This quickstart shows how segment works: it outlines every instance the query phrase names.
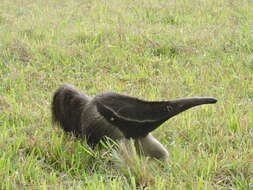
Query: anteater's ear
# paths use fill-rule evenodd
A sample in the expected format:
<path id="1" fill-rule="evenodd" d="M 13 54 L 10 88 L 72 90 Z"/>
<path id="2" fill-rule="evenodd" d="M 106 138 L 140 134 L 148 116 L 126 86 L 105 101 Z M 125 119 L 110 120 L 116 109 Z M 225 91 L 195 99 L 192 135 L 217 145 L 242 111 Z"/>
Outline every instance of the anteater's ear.
<path id="1" fill-rule="evenodd" d="M 170 118 L 192 107 L 204 104 L 212 104 L 217 102 L 217 100 L 213 98 L 190 98 L 173 100 L 169 101 L 153 102 L 145 101 L 132 97 L 111 92 L 110 92 L 95 96 L 95 102 L 98 112 L 109 122 L 113 125 L 119 128 L 124 134 L 128 138 L 134 138 L 143 137 L 158 127 L 164 122 Z"/>

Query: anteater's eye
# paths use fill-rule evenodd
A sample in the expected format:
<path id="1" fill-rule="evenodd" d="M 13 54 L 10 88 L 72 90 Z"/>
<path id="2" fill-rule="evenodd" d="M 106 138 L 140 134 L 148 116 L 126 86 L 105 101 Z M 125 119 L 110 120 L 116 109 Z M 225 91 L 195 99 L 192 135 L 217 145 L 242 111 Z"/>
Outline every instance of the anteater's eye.
<path id="1" fill-rule="evenodd" d="M 173 111 L 173 107 L 169 105 L 166 106 L 166 111 L 171 112 Z"/>

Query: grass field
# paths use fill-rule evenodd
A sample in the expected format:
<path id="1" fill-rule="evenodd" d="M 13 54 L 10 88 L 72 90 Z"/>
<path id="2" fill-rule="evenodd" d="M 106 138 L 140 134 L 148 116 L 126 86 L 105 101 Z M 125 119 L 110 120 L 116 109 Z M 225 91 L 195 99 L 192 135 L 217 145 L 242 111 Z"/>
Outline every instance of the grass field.
<path id="1" fill-rule="evenodd" d="M 253 189 L 253 0 L 198 0 L 194 1 L 178 0 L 71 0 L 67 1 L 61 0 L 1 0 L 0 7 L 0 189 L 138 189 L 197 189 L 248 190 Z M 109 147 L 92 151 L 85 143 L 66 134 L 56 126 L 51 125 L 50 105 L 53 93 L 62 83 L 71 83 L 92 96 L 105 91 L 114 91 L 148 100 L 164 100 L 184 97 L 213 96 L 219 100 L 217 104 L 197 107 L 181 114 L 165 123 L 153 133 L 166 147 L 170 153 L 170 162 L 148 161 L 135 155 L 131 158 L 124 152 L 116 151 Z"/>

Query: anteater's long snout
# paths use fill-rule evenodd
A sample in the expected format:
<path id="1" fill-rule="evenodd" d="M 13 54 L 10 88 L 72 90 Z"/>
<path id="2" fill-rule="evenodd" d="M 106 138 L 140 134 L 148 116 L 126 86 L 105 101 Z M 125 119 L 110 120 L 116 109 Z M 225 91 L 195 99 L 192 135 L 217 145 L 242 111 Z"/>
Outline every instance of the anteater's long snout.
<path id="1" fill-rule="evenodd" d="M 217 102 L 217 99 L 210 97 L 201 97 L 197 98 L 190 98 L 178 99 L 170 101 L 173 106 L 174 104 L 174 106 L 179 108 L 179 111 L 181 107 L 181 111 L 183 111 L 192 107 L 193 107 L 205 104 L 213 104 Z"/>
<path id="2" fill-rule="evenodd" d="M 121 130 L 127 138 L 136 138 L 146 136 L 150 132 L 154 130 L 167 120 L 182 112 L 183 112 L 193 107 L 205 104 L 213 104 L 218 101 L 214 98 L 208 97 L 192 98 L 188 98 L 178 99 L 166 101 L 155 101 L 157 102 L 144 101 L 136 98 L 115 93 L 106 93 L 96 97 L 96 104 L 98 112 L 110 123 Z"/>

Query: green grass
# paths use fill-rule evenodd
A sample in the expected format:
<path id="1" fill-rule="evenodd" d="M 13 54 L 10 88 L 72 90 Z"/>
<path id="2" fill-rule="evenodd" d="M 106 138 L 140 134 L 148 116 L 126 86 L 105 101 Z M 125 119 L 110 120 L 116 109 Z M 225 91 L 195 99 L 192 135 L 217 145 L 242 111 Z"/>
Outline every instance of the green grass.
<path id="1" fill-rule="evenodd" d="M 106 1 L 92 0 L 72 0 L 66 1 L 56 0 L 46 1 L 32 0 L 1 0 L 0 13 L 0 189 L 132 189 L 148 187 L 150 189 L 201 189 L 242 190 L 253 189 L 253 1 L 249 0 L 234 1 L 230 0 L 202 0 L 190 1 L 180 0 L 176 1 L 156 0 L 112 0 Z M 91 151 L 86 144 L 70 136 L 51 124 L 50 105 L 53 92 L 61 83 L 71 83 L 92 96 L 105 91 L 115 91 L 148 100 L 163 100 L 175 98 L 199 96 L 213 96 L 219 100 L 217 104 L 198 107 L 179 115 L 162 125 L 154 134 L 170 151 L 170 161 L 165 164 L 136 157 L 135 153 L 129 158 L 121 146 L 122 151 L 116 151 L 111 147 Z"/>

